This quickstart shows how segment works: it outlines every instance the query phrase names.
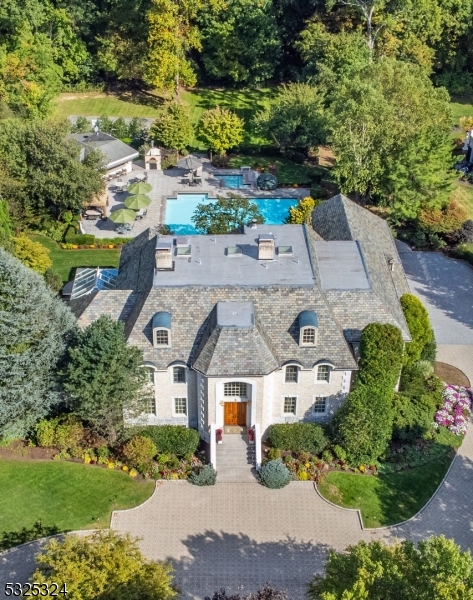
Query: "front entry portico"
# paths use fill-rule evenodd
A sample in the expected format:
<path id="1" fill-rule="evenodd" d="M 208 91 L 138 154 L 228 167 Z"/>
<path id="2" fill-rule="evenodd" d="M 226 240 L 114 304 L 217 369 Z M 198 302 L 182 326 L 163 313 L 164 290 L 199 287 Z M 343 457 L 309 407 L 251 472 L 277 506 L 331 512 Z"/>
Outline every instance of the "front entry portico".
<path id="1" fill-rule="evenodd" d="M 247 402 L 225 402 L 224 407 L 224 426 L 239 426 L 243 427 L 246 426 L 247 412 Z"/>

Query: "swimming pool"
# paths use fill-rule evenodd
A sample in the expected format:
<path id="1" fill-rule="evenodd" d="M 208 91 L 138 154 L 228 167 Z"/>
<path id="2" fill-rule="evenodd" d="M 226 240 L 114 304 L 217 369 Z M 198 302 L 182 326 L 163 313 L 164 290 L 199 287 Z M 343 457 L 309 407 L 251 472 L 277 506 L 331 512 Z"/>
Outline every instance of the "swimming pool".
<path id="1" fill-rule="evenodd" d="M 178 194 L 176 198 L 168 198 L 166 204 L 165 224 L 167 224 L 176 235 L 192 235 L 198 233 L 194 227 L 191 218 L 198 204 L 208 204 L 215 201 L 215 198 L 209 198 L 207 194 Z M 291 206 L 297 205 L 297 199 L 293 198 L 251 198 L 250 200 L 256 204 L 264 218 L 266 224 L 273 225 L 282 224 L 287 216 Z"/>
<path id="2" fill-rule="evenodd" d="M 227 188 L 233 189 L 237 189 L 251 185 L 249 184 L 243 184 L 243 175 L 236 174 L 234 175 L 215 175 L 215 179 L 216 178 L 223 181 L 223 186 Z"/>

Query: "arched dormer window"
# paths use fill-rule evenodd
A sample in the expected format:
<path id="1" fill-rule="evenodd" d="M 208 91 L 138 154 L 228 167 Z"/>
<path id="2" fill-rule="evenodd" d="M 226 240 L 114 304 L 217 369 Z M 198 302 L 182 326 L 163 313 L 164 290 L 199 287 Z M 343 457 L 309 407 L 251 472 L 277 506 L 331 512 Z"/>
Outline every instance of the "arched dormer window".
<path id="1" fill-rule="evenodd" d="M 168 312 L 162 311 L 157 313 L 153 316 L 152 323 L 153 342 L 153 346 L 157 348 L 171 347 L 171 314 Z"/>
<path id="2" fill-rule="evenodd" d="M 322 362 L 315 365 L 316 377 L 316 383 L 330 383 L 331 379 L 331 374 L 333 370 L 333 365 L 328 362 Z"/>
<path id="3" fill-rule="evenodd" d="M 316 313 L 312 311 L 304 311 L 299 314 L 299 346 L 317 346 L 318 330 L 318 319 Z"/>

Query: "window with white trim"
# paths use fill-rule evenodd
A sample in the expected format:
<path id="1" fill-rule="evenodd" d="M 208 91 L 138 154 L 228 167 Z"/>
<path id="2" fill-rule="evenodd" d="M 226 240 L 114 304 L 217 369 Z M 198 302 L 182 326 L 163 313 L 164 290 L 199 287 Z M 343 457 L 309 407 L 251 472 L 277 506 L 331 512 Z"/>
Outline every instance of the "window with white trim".
<path id="1" fill-rule="evenodd" d="M 302 345 L 315 345 L 316 337 L 316 333 L 315 328 L 309 327 L 307 327 L 302 330 L 302 339 L 301 341 Z"/>
<path id="2" fill-rule="evenodd" d="M 298 381 L 298 377 L 299 367 L 295 365 L 288 365 L 285 369 L 285 381 L 286 383 L 290 382 L 294 382 L 297 383 Z"/>
<path id="3" fill-rule="evenodd" d="M 291 414 L 295 415 L 296 413 L 296 397 L 285 397 L 284 400 L 283 412 L 286 414 Z"/>
<path id="4" fill-rule="evenodd" d="M 160 347 L 166 347 L 170 345 L 169 342 L 169 331 L 166 329 L 156 329 L 154 333 L 155 333 L 155 346 Z"/>
<path id="5" fill-rule="evenodd" d="M 324 414 L 326 413 L 327 401 L 326 397 L 315 397 L 315 401 L 313 407 L 313 412 L 316 414 Z"/>
<path id="6" fill-rule="evenodd" d="M 186 378 L 185 367 L 179 366 L 175 366 L 177 367 L 173 367 L 173 383 L 184 383 L 186 382 Z"/>
<path id="7" fill-rule="evenodd" d="M 224 384 L 224 397 L 234 397 L 247 398 L 247 384 L 244 382 L 230 382 Z"/>
<path id="8" fill-rule="evenodd" d="M 180 398 L 174 398 L 174 413 L 177 415 L 187 415 L 187 399 L 182 397 L 178 397 Z"/>
<path id="9" fill-rule="evenodd" d="M 151 367 L 145 366 L 141 367 L 145 370 L 147 378 L 146 383 L 154 385 L 154 377 L 155 369 Z"/>
<path id="10" fill-rule="evenodd" d="M 317 368 L 317 381 L 320 382 L 330 382 L 330 379 L 332 368 L 330 365 L 319 365 Z"/>

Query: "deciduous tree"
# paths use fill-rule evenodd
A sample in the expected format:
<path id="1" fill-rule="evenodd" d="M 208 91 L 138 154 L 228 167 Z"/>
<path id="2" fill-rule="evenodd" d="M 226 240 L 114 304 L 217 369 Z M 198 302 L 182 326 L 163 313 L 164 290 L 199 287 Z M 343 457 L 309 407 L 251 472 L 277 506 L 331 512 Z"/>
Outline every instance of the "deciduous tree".
<path id="1" fill-rule="evenodd" d="M 288 224 L 310 224 L 311 215 L 315 207 L 315 200 L 310 197 L 305 197 L 295 206 L 289 208 L 289 216 L 287 220 Z"/>
<path id="2" fill-rule="evenodd" d="M 43 277 L 29 269 L 0 247 L 0 436 L 22 436 L 34 425 L 37 420 L 46 415 L 51 408 L 59 403 L 57 374 L 58 366 L 64 354 L 67 337 L 75 327 L 75 319 L 66 305 L 46 286 Z"/>
<path id="3" fill-rule="evenodd" d="M 457 600 L 469 598 L 473 593 L 473 561 L 469 552 L 463 552 L 453 541 L 441 536 L 421 541 L 415 546 L 413 542 L 407 541 L 390 545 L 377 541 L 368 543 L 360 542 L 354 546 L 349 546 L 345 552 L 329 551 L 324 576 L 316 575 L 308 587 L 308 595 L 311 600 L 402 600 L 444 598 Z"/>
<path id="4" fill-rule="evenodd" d="M 31 580 L 40 584 L 47 583 L 52 588 L 53 583 L 60 582 L 60 587 L 64 583 L 67 589 L 67 598 L 74 600 L 153 600 L 171 600 L 177 596 L 177 592 L 173 585 L 172 568 L 171 564 L 148 561 L 139 550 L 137 542 L 128 535 L 123 536 L 111 531 L 100 531 L 86 537 L 68 534 L 63 541 L 51 540 L 36 558 L 38 566 Z"/>
<path id="5" fill-rule="evenodd" d="M 111 442 L 115 442 L 123 430 L 124 410 L 129 417 L 138 419 L 143 413 L 147 412 L 151 398 L 151 393 L 146 383 L 146 373 L 142 367 L 143 359 L 142 351 L 136 347 L 127 345 L 123 324 L 103 315 L 83 330 L 78 331 L 67 352 L 67 362 L 63 374 L 63 384 L 68 396 L 71 409 L 81 418 L 90 422 L 98 432 Z"/>
<path id="6" fill-rule="evenodd" d="M 203 112 L 199 125 L 199 138 L 212 150 L 222 156 L 226 151 L 239 145 L 244 140 L 244 121 L 233 112 L 229 110 L 217 107 Z"/>
<path id="7" fill-rule="evenodd" d="M 249 224 L 254 218 L 259 223 L 264 223 L 264 218 L 260 213 L 256 204 L 247 199 L 231 193 L 228 197 L 217 196 L 217 201 L 206 204 L 198 204 L 191 219 L 199 233 L 210 234 L 224 234 L 233 232 L 246 224 Z"/>
<path id="8" fill-rule="evenodd" d="M 176 154 L 190 145 L 193 137 L 194 131 L 189 110 L 180 103 L 174 101 L 167 104 L 163 112 L 157 117 L 152 126 L 150 132 L 150 137 L 158 143 L 169 149 L 175 150 Z"/>

